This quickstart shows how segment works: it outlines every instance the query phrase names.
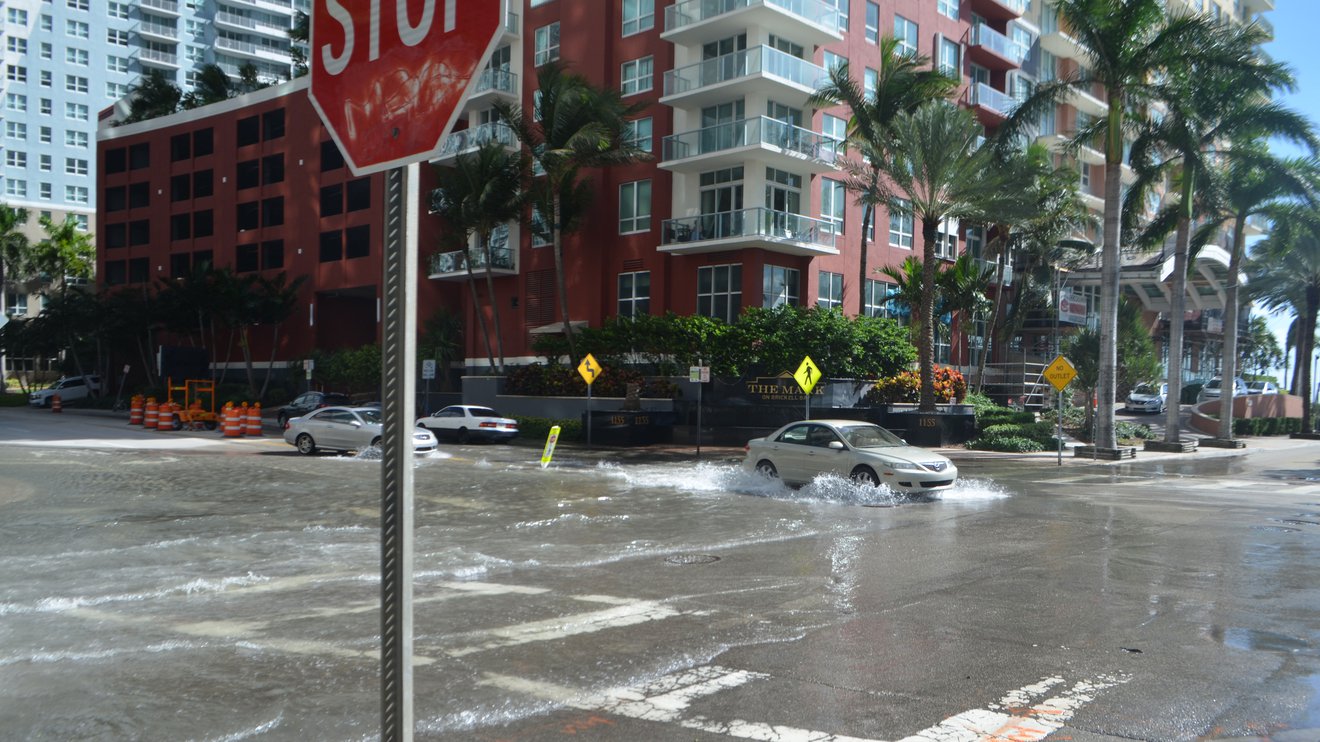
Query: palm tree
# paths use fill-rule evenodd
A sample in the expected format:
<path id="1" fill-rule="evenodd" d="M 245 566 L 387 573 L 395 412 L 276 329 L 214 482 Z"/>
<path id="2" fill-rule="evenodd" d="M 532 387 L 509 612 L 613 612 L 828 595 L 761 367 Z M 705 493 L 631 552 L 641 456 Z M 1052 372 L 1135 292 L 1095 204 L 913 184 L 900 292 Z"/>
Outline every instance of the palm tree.
<path id="1" fill-rule="evenodd" d="M 450 229 L 451 243 L 462 245 L 470 290 L 491 366 L 499 374 L 504 374 L 504 358 L 499 307 L 495 297 L 492 269 L 495 264 L 491 238 L 496 229 L 520 217 L 525 201 L 522 176 L 524 163 L 522 155 L 507 151 L 502 143 L 492 141 L 485 144 L 474 154 L 458 156 L 454 167 L 436 167 L 437 186 L 433 194 L 434 210 L 444 218 Z M 484 313 L 478 299 L 473 268 L 474 259 L 470 251 L 470 238 L 474 235 L 483 247 L 487 295 L 495 328 L 495 343 L 499 358 L 497 366 Z"/>
<path id="2" fill-rule="evenodd" d="M 1271 92 L 1291 85 L 1292 78 L 1282 65 L 1261 60 L 1256 48 L 1265 38 L 1255 25 L 1222 28 L 1225 48 L 1235 48 L 1239 60 L 1231 70 L 1219 68 L 1204 69 L 1195 59 L 1185 69 L 1172 71 L 1168 85 L 1180 92 L 1161 117 L 1146 123 L 1133 146 L 1131 159 L 1141 176 L 1128 195 L 1129 205 L 1144 203 L 1145 194 L 1168 176 L 1173 176 L 1179 192 L 1177 202 L 1168 209 L 1166 219 L 1155 219 L 1138 241 L 1144 244 L 1161 243 L 1167 235 L 1170 219 L 1175 223 L 1174 264 L 1170 289 L 1171 298 L 1167 377 L 1172 386 L 1182 381 L 1183 333 L 1187 276 L 1194 258 L 1189 249 L 1198 188 L 1212 191 L 1214 186 L 1206 181 L 1218 171 L 1212 165 L 1237 160 L 1233 142 L 1249 142 L 1277 136 L 1305 143 L 1310 139 L 1310 126 L 1304 118 L 1267 98 Z M 1180 408 L 1170 404 L 1166 413 L 1165 441 L 1171 444 L 1180 440 Z M 1223 409 L 1232 407 L 1232 388 L 1224 392 Z"/>
<path id="3" fill-rule="evenodd" d="M 887 190 L 887 206 L 891 213 L 909 212 L 921 225 L 923 244 L 919 355 L 922 389 L 920 411 L 934 411 L 934 326 L 936 251 L 939 225 L 946 220 L 990 221 L 994 215 L 1015 215 L 1026 212 L 1029 205 L 1021 192 L 1011 187 L 1014 173 L 998 166 L 992 150 L 977 144 L 983 130 L 971 113 L 945 101 L 933 101 L 894 121 L 894 149 L 881 167 L 893 186 Z"/>
<path id="4" fill-rule="evenodd" d="M 227 100 L 233 97 L 239 92 L 230 77 L 218 64 L 208 63 L 201 66 L 197 74 L 197 79 L 192 90 L 183 96 L 181 104 L 183 109 L 188 110 Z"/>
<path id="5" fill-rule="evenodd" d="M 967 338 L 977 317 L 986 313 L 993 305 L 989 298 L 989 293 L 993 283 L 994 271 L 982 265 L 971 255 L 964 253 L 951 263 L 943 266 L 936 279 L 940 300 L 939 316 L 955 312 L 960 314 L 964 329 L 961 334 Z M 945 330 L 952 331 L 951 325 Z"/>
<path id="6" fill-rule="evenodd" d="M 884 298 L 884 303 L 900 305 L 907 308 L 909 319 L 908 326 L 909 338 L 914 344 L 920 339 L 922 323 L 920 314 L 922 291 L 922 261 L 913 255 L 908 255 L 900 265 L 889 265 L 879 268 L 875 272 L 888 278 L 896 290 Z"/>
<path id="7" fill-rule="evenodd" d="M 879 199 L 879 179 L 882 162 L 891 150 L 893 139 L 893 123 L 899 115 L 912 112 L 926 102 L 948 98 L 958 89 L 959 81 L 934 69 L 929 69 L 930 59 L 922 55 L 905 52 L 895 37 L 882 37 L 879 42 L 879 66 L 874 87 L 867 90 L 849 75 L 849 65 L 845 63 L 830 69 L 828 81 L 811 96 L 809 104 L 817 108 L 844 104 L 852 111 L 847 127 L 847 141 L 862 154 L 866 161 L 864 165 L 852 164 L 848 187 L 859 193 L 864 207 L 860 243 L 858 275 L 858 316 L 865 315 L 867 276 L 867 247 L 876 205 Z"/>
<path id="8" fill-rule="evenodd" d="M 147 120 L 174 113 L 178 109 L 182 94 L 179 88 L 167 78 L 162 70 L 153 68 L 143 75 L 140 81 L 130 88 L 129 113 L 122 123 L 130 123 Z"/>
<path id="9" fill-rule="evenodd" d="M 93 275 L 96 257 L 95 248 L 90 235 L 82 229 L 77 219 L 72 215 L 67 215 L 64 221 L 57 223 L 49 216 L 42 216 L 39 222 L 46 235 L 33 249 L 31 255 L 31 267 L 34 271 L 47 275 L 52 283 L 58 283 L 61 293 L 67 293 L 69 279 L 89 279 Z"/>
<path id="10" fill-rule="evenodd" d="M 537 174 L 530 191 L 538 211 L 548 226 L 553 246 L 560 310 L 571 363 L 578 362 L 569 310 L 563 238 L 578 222 L 589 195 L 588 186 L 580 179 L 582 169 L 626 164 L 649 158 L 647 153 L 627 139 L 628 119 L 644 110 L 645 103 L 625 104 L 618 90 L 598 87 L 580 75 L 567 73 L 561 64 L 554 62 L 539 67 L 537 96 L 534 110 L 529 112 L 519 106 L 501 102 L 495 105 L 497 112 L 529 152 Z"/>
<path id="11" fill-rule="evenodd" d="M 29 256 L 29 240 L 22 230 L 28 219 L 27 209 L 11 207 L 7 204 L 0 204 L 0 313 L 5 310 L 4 302 L 5 286 L 11 272 L 21 272 Z"/>
<path id="12" fill-rule="evenodd" d="M 1225 303 L 1223 354 L 1221 369 L 1222 378 L 1231 379 L 1238 375 L 1238 344 L 1239 282 L 1246 250 L 1246 227 L 1248 219 L 1280 207 L 1285 199 L 1302 197 L 1315 192 L 1316 184 L 1320 184 L 1320 161 L 1313 158 L 1280 161 L 1270 156 L 1260 144 L 1253 147 L 1239 149 L 1239 156 L 1230 161 L 1218 180 L 1220 185 L 1215 218 L 1206 226 L 1217 230 L 1227 223 L 1231 224 L 1231 244 Z M 1222 391 L 1228 401 L 1221 404 L 1219 438 L 1232 440 L 1231 384 Z"/>
<path id="13" fill-rule="evenodd" d="M 1309 361 L 1314 352 L 1317 317 L 1320 312 L 1320 216 L 1313 207 L 1297 205 L 1274 212 L 1272 235 L 1255 246 L 1255 255 L 1247 262 L 1248 294 L 1270 310 L 1291 309 L 1301 322 L 1298 357 Z M 1312 434 L 1312 394 L 1311 363 L 1304 362 L 1298 365 L 1300 380 L 1297 384 L 1303 401 L 1302 434 Z"/>
<path id="14" fill-rule="evenodd" d="M 1225 52 L 1225 27 L 1206 16 L 1167 12 L 1163 0 L 1052 0 L 1061 27 L 1070 32 L 1083 49 L 1085 75 L 1074 73 L 1042 84 L 1012 115 L 1004 127 L 1011 132 L 1028 132 L 1038 124 L 1040 117 L 1077 92 L 1091 93 L 1096 86 L 1103 88 L 1108 107 L 1106 116 L 1095 125 L 1077 132 L 1076 142 L 1089 142 L 1103 136 L 1105 160 L 1104 207 L 1101 260 L 1100 357 L 1098 387 L 1100 424 L 1096 444 L 1099 448 L 1114 448 L 1114 411 L 1117 361 L 1116 348 L 1120 261 L 1119 255 L 1121 182 L 1124 142 L 1132 116 L 1139 116 L 1152 103 L 1175 103 L 1180 93 L 1168 84 L 1171 74 L 1194 62 L 1205 72 L 1234 67 L 1241 62 L 1235 47 Z"/>

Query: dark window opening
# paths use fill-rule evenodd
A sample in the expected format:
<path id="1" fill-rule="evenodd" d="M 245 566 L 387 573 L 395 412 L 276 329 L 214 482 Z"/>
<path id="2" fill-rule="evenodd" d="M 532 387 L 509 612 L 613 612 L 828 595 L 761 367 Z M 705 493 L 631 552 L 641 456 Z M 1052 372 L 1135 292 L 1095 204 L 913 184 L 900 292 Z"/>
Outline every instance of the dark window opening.
<path id="1" fill-rule="evenodd" d="M 346 231 L 346 257 L 350 259 L 370 256 L 370 225 L 349 227 Z"/>
<path id="2" fill-rule="evenodd" d="M 105 151 L 105 172 L 108 174 L 125 172 L 127 169 L 127 149 L 122 148 L 110 149 Z"/>
<path id="3" fill-rule="evenodd" d="M 203 198 L 213 196 L 213 171 L 209 169 L 198 171 L 193 174 L 193 198 Z"/>
<path id="4" fill-rule="evenodd" d="M 320 195 L 320 216 L 324 217 L 337 215 L 343 213 L 343 184 L 334 184 L 322 187 Z"/>
<path id="5" fill-rule="evenodd" d="M 127 267 L 125 261 L 108 261 L 105 263 L 106 273 L 106 283 L 111 286 L 120 285 L 127 282 Z"/>
<path id="6" fill-rule="evenodd" d="M 260 164 L 259 160 L 255 159 L 241 162 L 237 164 L 236 185 L 238 190 L 257 187 L 260 182 Z"/>
<path id="7" fill-rule="evenodd" d="M 128 282 L 133 283 L 146 283 L 149 279 L 149 258 L 135 258 L 128 261 Z"/>
<path id="8" fill-rule="evenodd" d="M 191 238 L 192 215 L 189 213 L 177 214 L 171 216 L 171 240 L 182 240 Z"/>
<path id="9" fill-rule="evenodd" d="M 131 183 L 128 188 L 129 204 L 129 208 L 143 208 L 149 206 L 150 198 L 150 182 Z"/>
<path id="10" fill-rule="evenodd" d="M 258 116 L 251 116 L 246 118 L 240 119 L 237 123 L 237 146 L 244 146 L 259 143 L 260 139 L 260 124 Z"/>
<path id="11" fill-rule="evenodd" d="M 187 277 L 191 271 L 191 254 L 187 253 L 176 253 L 170 255 L 170 277 L 176 279 Z"/>
<path id="12" fill-rule="evenodd" d="M 205 270 L 211 268 L 213 264 L 213 253 L 209 250 L 202 250 L 193 253 L 193 266 L 200 270 Z"/>
<path id="13" fill-rule="evenodd" d="M 129 223 L 129 246 L 135 246 L 150 244 L 150 220 L 137 220 Z"/>
<path id="14" fill-rule="evenodd" d="M 261 266 L 262 270 L 280 269 L 284 267 L 284 245 L 283 240 L 272 240 L 261 243 Z"/>
<path id="15" fill-rule="evenodd" d="M 330 232 L 324 232 L 320 234 L 320 243 L 319 258 L 320 262 L 328 262 L 337 261 L 341 259 L 343 255 L 343 243 L 342 234 L 339 230 Z"/>
<path id="16" fill-rule="evenodd" d="M 129 158 L 130 168 L 133 170 L 141 169 L 150 167 L 150 150 L 149 143 L 140 143 L 131 146 L 129 149 Z"/>
<path id="17" fill-rule="evenodd" d="M 105 207 L 107 212 L 114 212 L 123 210 L 127 208 L 127 189 L 121 185 L 117 187 L 110 187 L 105 190 Z"/>
<path id="18" fill-rule="evenodd" d="M 237 205 L 236 221 L 236 226 L 239 231 L 251 229 L 255 229 L 259 226 L 260 210 L 258 201 L 244 203 Z"/>
<path id="19" fill-rule="evenodd" d="M 171 161 L 175 162 L 191 158 L 191 138 L 189 134 L 181 134 L 171 137 L 170 152 L 171 150 Z"/>
<path id="20" fill-rule="evenodd" d="M 348 182 L 346 191 L 347 195 L 347 212 L 369 209 L 371 205 L 371 183 L 370 178 L 362 178 Z"/>
<path id="21" fill-rule="evenodd" d="M 279 226 L 284 223 L 284 197 L 275 197 L 262 200 L 262 227 L 268 227 Z"/>
<path id="22" fill-rule="evenodd" d="M 285 109 L 281 108 L 276 110 L 266 112 L 262 115 L 263 135 L 263 140 L 268 141 L 283 137 L 285 133 Z"/>
<path id="23" fill-rule="evenodd" d="M 107 249 L 122 248 L 127 246 L 127 225 L 123 223 L 111 224 L 105 226 L 104 236 Z"/>
<path id="24" fill-rule="evenodd" d="M 247 272 L 253 272 L 258 270 L 259 258 L 259 244 L 250 244 L 248 245 L 237 245 L 235 253 L 235 271 L 240 273 Z"/>
<path id="25" fill-rule="evenodd" d="M 277 154 L 263 158 L 262 163 L 262 181 L 263 185 L 267 185 L 284 182 L 284 158 L 283 154 Z"/>
<path id="26" fill-rule="evenodd" d="M 346 164 L 342 154 L 333 140 L 327 141 L 321 143 L 321 171 L 324 172 L 341 168 Z"/>
<path id="27" fill-rule="evenodd" d="M 193 234 L 194 238 L 210 237 L 213 233 L 213 212 L 209 209 L 194 212 L 193 217 Z"/>
<path id="28" fill-rule="evenodd" d="M 196 157 L 211 155 L 214 150 L 214 137 L 212 128 L 205 128 L 197 131 L 193 133 L 193 156 Z"/>
<path id="29" fill-rule="evenodd" d="M 187 174 L 171 176 L 171 201 L 174 202 L 191 199 L 191 177 Z"/>

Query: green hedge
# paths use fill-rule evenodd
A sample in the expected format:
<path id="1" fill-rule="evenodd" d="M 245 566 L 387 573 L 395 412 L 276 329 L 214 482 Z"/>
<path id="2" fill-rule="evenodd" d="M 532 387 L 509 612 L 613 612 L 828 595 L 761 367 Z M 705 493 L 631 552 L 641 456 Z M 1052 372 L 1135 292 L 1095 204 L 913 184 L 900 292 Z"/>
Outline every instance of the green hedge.
<path id="1" fill-rule="evenodd" d="M 1302 418 L 1288 418 L 1263 417 L 1259 418 L 1235 418 L 1233 422 L 1234 435 L 1255 436 L 1262 436 L 1285 435 L 1301 431 Z"/>
<path id="2" fill-rule="evenodd" d="M 989 427 L 1000 425 L 1023 425 L 1036 423 L 1034 413 L 1027 411 L 1017 411 L 1003 406 L 978 410 L 976 415 L 978 429 L 983 431 Z"/>
<path id="3" fill-rule="evenodd" d="M 1148 424 L 1143 423 L 1139 424 L 1126 421 L 1120 421 L 1115 423 L 1115 437 L 1120 440 L 1129 439 L 1154 440 L 1157 436 Z"/>
<path id="4" fill-rule="evenodd" d="M 585 440 L 584 428 L 580 420 L 555 420 L 538 417 L 524 417 L 514 415 L 514 419 L 518 421 L 520 438 L 527 441 L 536 442 L 543 445 L 548 437 L 551 427 L 557 424 L 561 428 L 559 440 L 575 442 Z"/>
<path id="5" fill-rule="evenodd" d="M 1027 437 L 1011 435 L 984 435 L 969 442 L 967 446 L 974 449 L 1007 452 L 1036 452 L 1046 450 L 1045 444 Z"/>
<path id="6" fill-rule="evenodd" d="M 29 395 L 20 393 L 2 393 L 0 396 L 0 407 L 21 407 L 27 404 L 29 399 Z"/>

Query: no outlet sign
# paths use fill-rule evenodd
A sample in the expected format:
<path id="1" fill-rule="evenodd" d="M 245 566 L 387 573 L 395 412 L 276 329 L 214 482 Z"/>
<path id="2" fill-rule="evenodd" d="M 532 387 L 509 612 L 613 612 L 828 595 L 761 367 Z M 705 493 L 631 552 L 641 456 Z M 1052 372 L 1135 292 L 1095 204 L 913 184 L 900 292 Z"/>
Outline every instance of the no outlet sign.
<path id="1" fill-rule="evenodd" d="M 314 0 L 311 17 L 311 101 L 357 176 L 434 157 L 461 110 L 463 101 L 480 76 L 475 73 L 486 63 L 501 33 L 507 0 Z"/>

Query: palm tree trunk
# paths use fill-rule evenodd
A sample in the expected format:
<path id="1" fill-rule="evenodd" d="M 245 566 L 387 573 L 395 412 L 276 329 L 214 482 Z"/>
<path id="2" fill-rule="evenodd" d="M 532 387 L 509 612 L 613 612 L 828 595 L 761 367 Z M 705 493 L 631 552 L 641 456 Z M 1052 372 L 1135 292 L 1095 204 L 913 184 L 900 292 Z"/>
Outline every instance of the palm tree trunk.
<path id="1" fill-rule="evenodd" d="M 489 368 L 494 369 L 495 365 L 490 337 L 484 312 L 480 302 L 476 286 L 475 276 L 471 267 L 470 247 L 464 246 L 464 261 L 467 274 L 467 281 L 470 291 L 473 305 L 480 327 L 488 358 Z"/>
<path id="2" fill-rule="evenodd" d="M 1238 287 L 1241 264 L 1245 251 L 1245 213 L 1239 213 L 1235 219 L 1234 226 L 1234 237 L 1227 279 L 1226 302 L 1224 313 L 1224 338 L 1222 350 L 1221 379 L 1232 380 L 1238 376 L 1236 365 L 1238 330 Z M 1221 405 L 1219 432 L 1219 438 L 1230 441 L 1233 437 L 1233 408 L 1231 404 Z M 1229 393 L 1221 386 L 1221 395 Z M 1171 391 L 1174 385 L 1170 384 Z"/>
<path id="3" fill-rule="evenodd" d="M 1314 353 L 1317 313 L 1320 313 L 1320 287 L 1308 286 L 1306 290 L 1306 315 L 1304 319 L 1303 335 L 1299 343 L 1298 361 L 1303 361 L 1300 365 L 1300 389 L 1303 405 L 1302 434 L 1313 434 L 1312 413 L 1312 399 L 1313 395 L 1310 360 Z"/>
<path id="4" fill-rule="evenodd" d="M 922 277 L 922 293 L 920 299 L 920 312 L 922 320 L 919 345 L 920 377 L 920 395 L 919 412 L 934 412 L 936 408 L 934 386 L 934 320 L 936 260 L 935 254 L 938 220 L 922 219 L 923 250 Z"/>
<path id="5" fill-rule="evenodd" d="M 569 349 L 570 366 L 576 366 L 578 361 L 575 345 L 575 338 L 569 315 L 569 309 L 563 253 L 563 237 L 560 222 L 561 207 L 558 195 L 553 200 L 553 215 L 552 234 L 558 296 L 563 324 L 563 330 Z"/>
<path id="6" fill-rule="evenodd" d="M 1190 223 L 1193 168 L 1187 167 L 1184 172 L 1180 209 L 1181 213 L 1177 225 L 1174 249 L 1174 265 L 1171 280 L 1171 296 L 1169 318 L 1168 361 L 1166 374 L 1170 389 L 1180 388 L 1183 374 L 1184 319 L 1186 308 L 1186 288 L 1188 265 L 1188 243 L 1190 235 Z M 1166 443 L 1177 443 L 1180 439 L 1180 405 L 1167 405 L 1164 439 Z M 1225 404 L 1231 404 L 1231 378 L 1228 391 L 1224 391 L 1221 383 L 1221 410 Z"/>
<path id="7" fill-rule="evenodd" d="M 1106 149 L 1105 188 L 1101 267 L 1101 309 L 1099 321 L 1100 343 L 1097 398 L 1098 431 L 1094 445 L 1098 448 L 1112 449 L 1116 446 L 1114 415 L 1117 368 L 1117 314 L 1120 284 L 1120 232 L 1122 133 L 1122 106 L 1126 96 L 1121 89 L 1109 90 L 1108 139 Z"/>
<path id="8" fill-rule="evenodd" d="M 868 227 L 874 218 L 874 204 L 867 203 L 864 210 L 860 239 L 858 283 L 859 304 L 857 313 L 858 317 L 866 316 L 866 302 L 868 266 Z M 870 193 L 874 193 L 879 181 L 879 169 L 873 165 Z"/>
<path id="9" fill-rule="evenodd" d="M 492 270 L 493 264 L 493 250 L 490 243 L 490 232 L 482 236 L 485 243 L 484 249 L 486 261 L 485 277 L 488 291 L 488 297 L 492 313 L 492 317 L 495 328 L 494 332 L 498 356 L 498 365 L 497 370 L 500 375 L 504 375 L 504 364 L 505 360 L 503 351 L 500 315 L 493 282 Z"/>

